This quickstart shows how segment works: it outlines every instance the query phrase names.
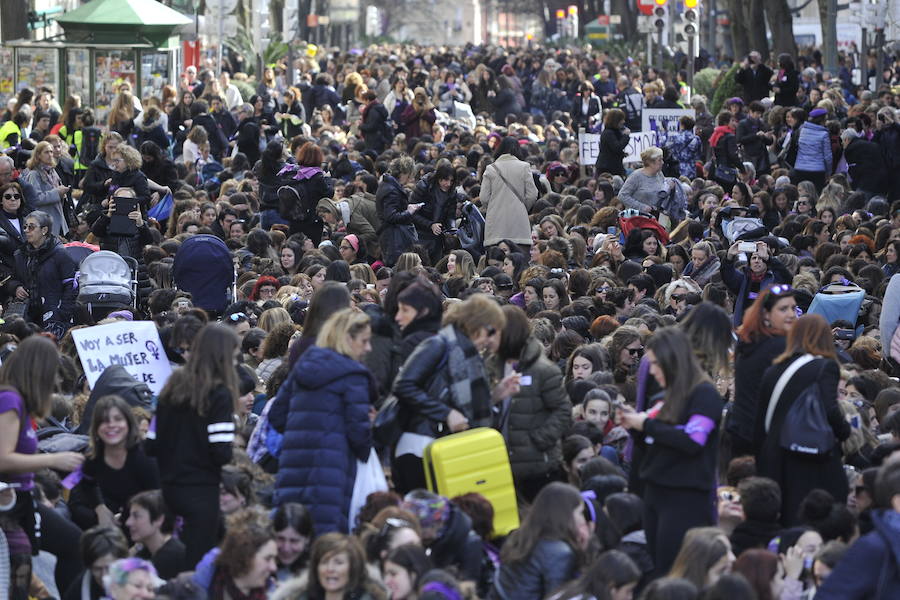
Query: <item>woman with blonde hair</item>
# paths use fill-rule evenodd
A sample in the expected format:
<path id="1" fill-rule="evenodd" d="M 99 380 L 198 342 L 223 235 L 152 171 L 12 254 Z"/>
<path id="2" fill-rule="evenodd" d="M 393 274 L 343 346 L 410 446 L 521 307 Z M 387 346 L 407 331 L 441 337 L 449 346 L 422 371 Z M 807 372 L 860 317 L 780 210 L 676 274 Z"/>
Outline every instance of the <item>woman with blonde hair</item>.
<path id="1" fill-rule="evenodd" d="M 394 268 L 396 273 L 400 273 L 406 271 L 412 271 L 423 266 L 421 258 L 417 253 L 411 252 L 403 252 L 398 258 Z"/>
<path id="2" fill-rule="evenodd" d="M 470 253 L 464 250 L 453 250 L 436 265 L 436 269 L 443 274 L 445 279 L 452 277 L 462 277 L 467 287 L 475 277 L 475 263 Z"/>
<path id="3" fill-rule="evenodd" d="M 370 265 L 363 263 L 358 263 L 349 266 L 352 278 L 364 281 L 368 285 L 374 285 L 377 280 L 375 274 Z"/>
<path id="4" fill-rule="evenodd" d="M 106 198 L 108 192 L 107 180 L 111 178 L 114 172 L 111 162 L 112 158 L 112 152 L 124 141 L 121 135 L 114 131 L 108 131 L 101 137 L 98 156 L 88 166 L 82 184 L 83 191 L 79 206 L 97 206 L 98 211 L 100 203 Z"/>
<path id="5" fill-rule="evenodd" d="M 257 326 L 267 332 L 273 331 L 276 326 L 282 323 L 291 323 L 292 321 L 289 313 L 283 308 L 277 307 L 264 310 L 259 318 Z"/>
<path id="6" fill-rule="evenodd" d="M 315 345 L 302 354 L 279 392 L 280 404 L 289 403 L 289 411 L 272 409 L 269 413 L 269 422 L 276 430 L 284 432 L 276 485 L 277 503 L 298 502 L 310 509 L 316 534 L 349 531 L 348 513 L 355 479 L 357 461 L 367 462 L 372 446 L 372 439 L 369 412 L 377 395 L 377 387 L 371 374 L 361 362 L 371 349 L 371 330 L 369 317 L 364 313 L 350 309 L 343 309 L 331 315 L 319 331 Z"/>
<path id="7" fill-rule="evenodd" d="M 62 184 L 60 177 L 55 168 L 57 163 L 50 142 L 43 141 L 37 144 L 26 164 L 27 169 L 21 175 L 23 182 L 31 186 L 36 192 L 35 204 L 30 208 L 41 210 L 51 216 L 53 221 L 51 235 L 64 235 L 68 232 L 69 228 L 64 212 L 64 206 L 71 188 Z"/>
<path id="8" fill-rule="evenodd" d="M 133 96 L 130 91 L 121 91 L 114 99 L 107 120 L 107 126 L 110 131 L 114 131 L 120 134 L 124 139 L 128 139 L 134 128 L 134 123 L 135 109 Z"/>
<path id="9" fill-rule="evenodd" d="M 201 126 L 195 124 L 190 130 L 184 142 L 181 159 L 184 164 L 190 167 L 201 157 L 201 152 L 200 148 L 204 143 L 208 143 L 208 135 L 205 129 Z"/>
<path id="10" fill-rule="evenodd" d="M 660 198 L 668 194 L 670 187 L 662 173 L 663 161 L 663 151 L 659 147 L 653 146 L 643 151 L 640 155 L 643 167 L 632 172 L 628 177 L 619 192 L 618 198 L 626 208 L 634 209 L 646 213 L 659 213 Z"/>

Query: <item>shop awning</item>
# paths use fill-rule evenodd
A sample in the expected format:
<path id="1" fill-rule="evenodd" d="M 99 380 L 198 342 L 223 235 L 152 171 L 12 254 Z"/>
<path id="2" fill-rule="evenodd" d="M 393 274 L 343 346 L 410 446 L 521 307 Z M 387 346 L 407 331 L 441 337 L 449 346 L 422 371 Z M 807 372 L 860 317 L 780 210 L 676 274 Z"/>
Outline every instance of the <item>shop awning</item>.
<path id="1" fill-rule="evenodd" d="M 162 47 L 177 28 L 192 22 L 190 18 L 154 0 L 94 0 L 55 19 L 65 31 L 67 41 L 87 43 L 132 43 L 146 41 Z"/>

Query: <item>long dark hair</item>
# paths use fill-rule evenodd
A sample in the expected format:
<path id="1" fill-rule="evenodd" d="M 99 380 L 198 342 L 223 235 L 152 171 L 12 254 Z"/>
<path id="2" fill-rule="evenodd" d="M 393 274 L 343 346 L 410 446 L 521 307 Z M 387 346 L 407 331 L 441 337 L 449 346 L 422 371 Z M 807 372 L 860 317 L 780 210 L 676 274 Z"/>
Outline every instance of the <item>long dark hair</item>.
<path id="1" fill-rule="evenodd" d="M 59 360 L 56 345 L 47 337 L 36 335 L 31 335 L 20 343 L 15 351 L 5 358 L 0 369 L 0 389 L 14 389 L 22 398 L 28 415 L 37 418 L 43 418 L 50 412 Z"/>
<path id="2" fill-rule="evenodd" d="M 283 165 L 282 157 L 283 155 L 283 144 L 278 141 L 270 141 L 267 145 L 260 158 L 260 175 L 267 177 L 274 177 Z"/>
<path id="3" fill-rule="evenodd" d="M 733 343 L 732 328 L 731 320 L 725 310 L 711 302 L 705 301 L 691 309 L 679 325 L 691 340 L 693 350 L 703 369 L 711 378 L 727 372 L 730 366 L 729 351 Z"/>
<path id="4" fill-rule="evenodd" d="M 193 340 L 189 357 L 185 366 L 172 374 L 159 396 L 160 403 L 174 406 L 187 404 L 201 416 L 206 414 L 211 393 L 217 387 L 224 386 L 234 400 L 238 397 L 238 376 L 235 367 L 235 352 L 241 343 L 231 327 L 219 324 L 210 324 L 203 327 Z"/>
<path id="5" fill-rule="evenodd" d="M 699 383 L 710 380 L 702 370 L 693 352 L 683 351 L 691 346 L 690 340 L 680 328 L 667 327 L 656 331 L 647 344 L 647 349 L 652 351 L 665 379 L 665 403 L 659 414 L 660 421 L 673 424 L 680 422 L 692 391 Z"/>
<path id="6" fill-rule="evenodd" d="M 501 334 L 501 340 L 498 351 L 498 355 L 505 360 L 518 359 L 528 340 L 531 335 L 531 325 L 525 312 L 519 307 L 512 305 L 505 305 L 501 309 L 506 317 L 506 323 Z"/>
<path id="7" fill-rule="evenodd" d="M 610 588 L 620 588 L 631 583 L 637 582 L 641 576 L 641 571 L 630 557 L 622 551 L 616 550 L 610 550 L 599 555 L 592 563 L 580 578 L 565 588 L 558 599 L 563 600 L 590 597 L 601 599 L 610 597 Z"/>
<path id="8" fill-rule="evenodd" d="M 527 560 L 537 545 L 542 540 L 560 540 L 566 542 L 580 558 L 582 553 L 578 540 L 578 535 L 573 522 L 573 511 L 584 503 L 577 489 L 571 485 L 559 482 L 553 482 L 542 488 L 536 497 L 527 516 L 519 529 L 511 534 L 501 549 L 501 563 L 510 565 Z"/>
<path id="9" fill-rule="evenodd" d="M 312 296 L 304 323 L 303 336 L 315 338 L 324 324 L 332 314 L 342 309 L 350 307 L 351 301 L 350 293 L 345 285 L 334 281 L 326 281 Z M 299 353 L 291 352 L 290 361 L 291 367 L 299 356 Z M 294 347 L 300 349 L 299 344 Z"/>

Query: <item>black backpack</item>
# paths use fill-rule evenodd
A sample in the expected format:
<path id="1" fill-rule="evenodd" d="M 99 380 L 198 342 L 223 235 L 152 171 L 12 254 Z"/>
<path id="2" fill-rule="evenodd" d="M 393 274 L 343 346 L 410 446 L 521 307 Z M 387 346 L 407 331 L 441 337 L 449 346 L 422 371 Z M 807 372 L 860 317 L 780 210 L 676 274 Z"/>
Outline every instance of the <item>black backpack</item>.
<path id="1" fill-rule="evenodd" d="M 278 201 L 278 211 L 280 216 L 285 219 L 292 222 L 298 222 L 311 221 L 315 220 L 315 209 L 306 197 L 305 188 L 303 185 L 284 185 L 278 189 L 277 193 Z"/>
<path id="2" fill-rule="evenodd" d="M 81 165 L 88 166 L 98 156 L 100 148 L 100 142 L 102 135 L 101 129 L 93 126 L 82 128 L 82 137 L 81 148 L 79 154 L 79 161 Z"/>
<path id="3" fill-rule="evenodd" d="M 823 405 L 819 383 L 824 367 L 824 362 L 814 382 L 801 391 L 792 403 L 784 419 L 779 438 L 779 445 L 784 449 L 794 453 L 810 456 L 824 456 L 831 452 L 836 443 L 836 438 L 829 422 Z M 773 414 L 784 388 L 793 375 L 803 366 L 816 358 L 808 354 L 795 360 L 782 375 L 777 382 L 770 401 L 770 406 L 767 412 L 766 426 L 767 432 Z"/>

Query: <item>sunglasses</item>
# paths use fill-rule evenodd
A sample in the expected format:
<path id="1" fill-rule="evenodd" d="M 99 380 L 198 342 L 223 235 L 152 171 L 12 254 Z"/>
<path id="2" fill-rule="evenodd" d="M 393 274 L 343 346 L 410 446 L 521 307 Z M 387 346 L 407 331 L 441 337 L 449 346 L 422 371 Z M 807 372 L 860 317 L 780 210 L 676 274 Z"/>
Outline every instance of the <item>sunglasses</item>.
<path id="1" fill-rule="evenodd" d="M 789 284 L 781 284 L 770 287 L 770 294 L 775 296 L 779 296 L 791 293 L 793 292 L 792 286 Z"/>
<path id="2" fill-rule="evenodd" d="M 486 329 L 488 336 L 490 337 L 494 336 L 497 332 L 496 328 L 492 326 L 488 326 Z"/>
<path id="3" fill-rule="evenodd" d="M 644 351 L 644 350 L 643 346 L 639 348 L 626 348 L 626 349 L 631 356 L 642 356 Z"/>
<path id="4" fill-rule="evenodd" d="M 409 522 L 400 518 L 392 517 L 386 519 L 380 532 L 379 535 L 383 537 L 385 535 L 392 529 L 396 529 L 405 528 L 414 529 L 414 526 Z"/>
<path id="5" fill-rule="evenodd" d="M 21 200 L 21 195 L 19 194 L 4 194 L 2 199 L 10 199 Z"/>
<path id="6" fill-rule="evenodd" d="M 35 229 L 39 229 L 41 226 L 37 224 L 31 223 L 27 223 L 24 227 L 26 231 L 31 231 Z"/>
<path id="7" fill-rule="evenodd" d="M 670 298 L 676 302 L 681 302 L 685 300 L 686 298 L 686 294 L 673 294 Z"/>
<path id="8" fill-rule="evenodd" d="M 232 322 L 240 322 L 243 320 L 248 320 L 248 316 L 243 312 L 233 313 L 233 314 L 229 315 L 228 319 Z"/>

